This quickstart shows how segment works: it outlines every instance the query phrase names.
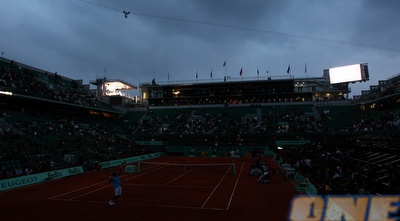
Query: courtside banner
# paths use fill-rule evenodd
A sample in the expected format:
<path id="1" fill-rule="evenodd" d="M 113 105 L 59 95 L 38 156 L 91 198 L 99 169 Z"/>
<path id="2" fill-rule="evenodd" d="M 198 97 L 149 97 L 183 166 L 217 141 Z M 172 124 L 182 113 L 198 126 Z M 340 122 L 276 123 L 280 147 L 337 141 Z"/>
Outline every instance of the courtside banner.
<path id="1" fill-rule="evenodd" d="M 38 183 L 55 179 L 57 179 L 70 176 L 84 173 L 82 166 L 76 166 L 78 167 L 74 167 L 63 169 L 40 173 L 22 176 L 18 176 L 18 177 L 0 180 L 0 191 L 3 191 L 15 188 L 21 187 Z"/>
<path id="2" fill-rule="evenodd" d="M 292 200 L 287 216 L 287 220 L 294 221 L 373 221 L 395 221 L 400 220 L 400 195 L 326 195 L 328 196 L 320 195 L 316 195 L 312 197 L 305 195 L 296 195 Z"/>

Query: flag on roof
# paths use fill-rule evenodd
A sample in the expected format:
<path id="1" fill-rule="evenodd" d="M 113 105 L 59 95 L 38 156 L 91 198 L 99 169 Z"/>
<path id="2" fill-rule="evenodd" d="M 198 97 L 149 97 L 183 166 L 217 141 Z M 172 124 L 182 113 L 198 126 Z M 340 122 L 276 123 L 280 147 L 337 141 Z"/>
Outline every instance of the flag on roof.
<path id="1" fill-rule="evenodd" d="M 307 64 L 305 62 L 305 73 L 307 73 Z"/>

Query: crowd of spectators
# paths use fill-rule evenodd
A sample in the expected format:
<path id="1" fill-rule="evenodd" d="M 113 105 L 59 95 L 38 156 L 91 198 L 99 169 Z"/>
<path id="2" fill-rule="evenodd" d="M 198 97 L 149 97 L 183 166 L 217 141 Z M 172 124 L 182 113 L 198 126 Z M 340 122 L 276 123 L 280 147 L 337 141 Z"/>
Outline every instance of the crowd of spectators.
<path id="1" fill-rule="evenodd" d="M 391 110 L 387 111 L 383 111 L 380 117 L 376 119 L 371 117 L 365 117 L 353 121 L 352 125 L 349 126 L 342 129 L 342 131 L 357 131 L 355 132 L 361 131 L 366 132 L 370 131 L 383 130 L 400 129 L 400 113 L 396 114 L 392 111 L 394 110 Z"/>
<path id="2" fill-rule="evenodd" d="M 280 122 L 287 123 L 287 125 L 278 125 L 278 132 L 314 132 L 321 131 L 321 129 L 318 118 L 314 116 L 306 116 L 303 110 L 299 108 L 292 108 L 294 109 L 279 111 L 268 111 L 264 116 L 264 125 L 273 122 L 278 123 Z"/>
<path id="3" fill-rule="evenodd" d="M 158 134 L 162 133 L 173 134 L 188 134 L 191 127 L 191 121 L 189 121 L 189 114 L 185 111 L 178 109 L 174 113 L 168 114 L 164 116 L 153 115 L 153 111 L 149 110 L 147 114 L 148 117 L 140 120 L 135 131 L 136 133 L 140 134 L 144 133 L 149 134 Z"/>
<path id="4" fill-rule="evenodd" d="M 84 137 L 89 140 L 93 139 L 102 142 L 110 139 L 115 140 L 113 137 L 117 132 L 118 127 L 107 128 L 97 123 L 84 124 L 79 117 L 68 117 L 49 112 L 35 111 L 28 105 L 27 108 L 21 105 L 17 111 L 14 106 L 19 104 L 13 104 L 12 107 L 6 107 L 1 113 L 1 125 L 0 125 L 2 157 L 0 168 L 0 173 L 1 177 L 19 176 L 33 170 L 38 171 L 53 169 L 61 167 L 65 165 L 62 155 L 58 153 L 60 149 L 66 147 L 66 139 L 69 137 Z M 18 94 L 42 98 L 67 103 L 94 107 L 98 106 L 99 102 L 94 96 L 82 87 L 75 81 L 64 78 L 55 73 L 51 73 L 38 71 L 24 67 L 13 61 L 9 63 L 1 63 L 0 68 L 0 87 L 2 91 L 8 91 Z M 100 149 L 96 149 L 92 147 L 88 147 L 84 152 L 96 157 L 103 156 L 110 158 L 112 155 Z M 78 149 L 84 142 L 68 144 Z M 29 155 L 20 156 L 22 152 L 29 152 Z M 22 116 L 20 120 L 17 116 Z M 33 165 L 28 168 L 28 164 Z"/>
<path id="5" fill-rule="evenodd" d="M 2 124 L 0 125 L 1 157 L 0 171 L 1 177 L 6 177 L 22 175 L 21 171 L 25 171 L 28 167 L 35 172 L 51 170 L 77 164 L 81 165 L 84 164 L 86 169 L 93 169 L 98 161 L 110 160 L 128 156 L 139 155 L 144 153 L 143 149 L 139 149 L 136 145 L 127 139 L 117 136 L 124 133 L 115 124 L 105 123 L 100 123 L 89 119 L 70 117 L 54 114 L 45 117 L 45 113 L 41 114 L 37 113 L 29 112 L 25 110 L 20 112 L 12 111 L 7 111 L 2 114 Z M 14 115 L 25 115 L 24 120 L 16 120 L 11 117 Z"/>
<path id="6" fill-rule="evenodd" d="M 324 194 L 360 194 L 393 193 L 400 184 L 400 174 L 398 168 L 395 168 L 389 161 L 384 165 L 379 165 L 375 163 L 370 163 L 352 158 L 352 152 L 357 145 L 357 138 L 350 138 L 344 142 L 348 142 L 348 146 L 341 146 L 335 145 L 335 147 L 326 143 L 319 141 L 314 141 L 307 145 L 293 146 L 282 152 L 280 156 L 285 159 L 285 162 L 290 164 L 299 172 L 309 178 L 312 183 L 318 187 L 319 193 Z M 377 183 L 378 173 L 383 170 L 388 181 L 387 183 Z"/>
<path id="7" fill-rule="evenodd" d="M 297 108 L 271 111 L 267 109 L 261 111 L 260 117 L 257 117 L 256 108 L 261 108 L 261 104 L 252 108 L 244 107 L 249 112 L 245 113 L 238 113 L 237 110 L 229 107 L 214 108 L 207 112 L 207 108 L 201 111 L 194 109 L 189 113 L 178 110 L 173 114 L 165 116 L 159 116 L 151 114 L 147 114 L 145 118 L 141 120 L 136 130 L 138 133 L 159 134 L 163 133 L 168 134 L 212 134 L 216 135 L 235 134 L 239 133 L 244 134 L 280 133 L 307 132 L 314 132 L 321 131 L 321 125 L 317 117 L 307 116 L 301 109 Z"/>
<path id="8" fill-rule="evenodd" d="M 0 86 L 1 86 L 13 92 L 23 94 L 23 95 L 34 96 L 68 103 L 94 107 L 98 106 L 99 102 L 94 95 L 80 87 L 76 81 L 68 80 L 64 79 L 56 73 L 47 73 L 49 72 L 42 73 L 25 68 L 13 61 L 7 66 L 0 66 Z"/>
<path id="9" fill-rule="evenodd" d="M 205 113 L 196 118 L 191 121 L 192 127 L 189 133 L 196 134 L 205 134 L 224 135 L 224 134 L 241 132 L 244 130 L 246 122 L 252 121 L 248 119 L 244 122 L 238 114 L 231 114 L 226 110 L 222 109 L 220 112 L 212 114 L 210 113 Z"/>

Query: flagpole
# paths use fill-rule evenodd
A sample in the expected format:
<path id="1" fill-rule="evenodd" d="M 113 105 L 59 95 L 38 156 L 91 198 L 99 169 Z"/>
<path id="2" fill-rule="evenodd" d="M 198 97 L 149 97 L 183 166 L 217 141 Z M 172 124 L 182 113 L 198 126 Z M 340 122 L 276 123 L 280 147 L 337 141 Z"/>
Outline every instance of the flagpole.
<path id="1" fill-rule="evenodd" d="M 256 70 L 257 76 L 257 80 L 259 80 L 259 70 L 257 65 L 257 72 Z"/>
<path id="2" fill-rule="evenodd" d="M 226 63 L 226 58 L 223 64 L 224 69 L 225 67 L 225 71 L 224 82 L 226 82 L 227 78 L 227 73 L 226 68 L 227 64 Z"/>
<path id="3" fill-rule="evenodd" d="M 227 76 L 227 66 L 226 61 L 225 59 L 224 63 L 223 67 L 224 65 L 225 75 L 225 80 Z"/>
<path id="4" fill-rule="evenodd" d="M 306 78 L 308 79 L 307 67 L 307 63 L 305 63 L 305 70 Z"/>

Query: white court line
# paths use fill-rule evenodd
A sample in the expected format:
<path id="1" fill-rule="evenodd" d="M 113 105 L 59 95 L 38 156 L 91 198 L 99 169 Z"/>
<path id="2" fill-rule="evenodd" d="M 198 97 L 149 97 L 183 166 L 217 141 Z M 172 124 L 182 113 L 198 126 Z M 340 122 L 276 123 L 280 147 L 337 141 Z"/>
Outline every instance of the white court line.
<path id="1" fill-rule="evenodd" d="M 213 186 L 198 186 L 188 185 L 190 186 L 182 185 L 170 185 L 166 186 L 163 184 L 164 185 L 156 184 L 124 184 L 124 186 L 137 186 L 154 187 L 158 187 L 175 188 L 185 188 L 202 189 L 212 189 L 215 187 Z"/>
<path id="2" fill-rule="evenodd" d="M 208 201 L 214 193 L 221 183 L 224 178 L 225 178 L 229 171 L 232 167 L 233 166 L 230 166 L 224 175 L 220 180 L 213 190 L 205 201 L 201 207 L 201 208 L 205 208 L 204 207 Z"/>
<path id="3" fill-rule="evenodd" d="M 167 186 L 169 184 L 182 177 L 192 171 L 194 170 L 192 169 L 188 171 L 183 174 L 182 174 L 179 176 L 171 180 L 163 185 L 163 186 Z"/>
<path id="4" fill-rule="evenodd" d="M 79 197 L 80 197 L 96 192 L 106 188 L 108 188 L 113 185 L 111 184 L 108 185 L 101 188 L 96 189 L 92 191 L 86 192 L 82 194 L 78 195 L 68 199 L 69 200 L 73 200 Z"/>
<path id="5" fill-rule="evenodd" d="M 88 186 L 71 191 L 61 194 L 49 198 L 50 200 L 54 200 L 56 198 L 72 193 L 89 188 L 93 186 L 95 186 L 103 183 L 107 183 L 107 181 L 102 181 Z M 93 190 L 94 191 L 87 192 L 83 194 L 67 199 L 68 200 L 72 200 L 78 197 L 79 197 L 90 194 L 91 193 L 102 190 L 103 189 L 107 188 L 113 184 L 109 184 L 104 187 Z M 142 173 L 131 178 L 125 180 L 129 180 L 146 174 L 163 168 L 164 167 L 160 167 L 156 169 L 145 173 Z M 120 176 L 123 177 L 128 176 L 130 175 L 126 175 L 124 176 Z M 155 165 L 154 167 L 156 167 Z M 151 169 L 150 167 L 149 169 Z"/>
<path id="6" fill-rule="evenodd" d="M 67 192 L 51 197 L 48 199 L 52 200 L 59 197 L 75 192 L 89 188 L 93 186 L 99 185 L 100 184 L 108 182 L 106 181 L 103 181 L 96 183 L 88 186 L 77 189 Z"/>
<path id="7" fill-rule="evenodd" d="M 155 207 L 164 208 L 168 208 L 187 209 L 205 210 L 222 211 L 226 211 L 225 209 L 221 208 L 204 208 L 192 206 L 179 206 L 175 205 L 155 204 L 146 204 L 131 202 L 119 202 L 116 204 L 120 205 L 137 206 Z M 69 201 L 78 202 L 91 203 L 104 204 L 108 204 L 108 202 L 107 201 L 103 201 L 85 200 L 73 200 L 59 199 L 55 199 L 53 200 L 62 201 Z"/>
<path id="8" fill-rule="evenodd" d="M 240 178 L 240 176 L 242 172 L 244 166 L 244 162 L 243 161 L 239 174 L 235 183 L 234 189 L 233 190 L 229 201 L 227 206 L 226 210 L 229 210 L 230 205 L 232 201 L 233 197 L 237 187 L 238 182 Z"/>
<path id="9" fill-rule="evenodd" d="M 121 202 L 118 204 L 128 205 L 145 206 L 171 208 L 194 209 L 210 210 L 221 211 L 225 211 L 229 209 L 230 201 L 227 208 L 217 208 L 205 207 L 206 204 L 215 192 L 230 170 L 231 170 L 232 166 L 230 166 L 224 175 L 220 180 L 201 207 L 184 206 L 166 205 L 158 204 L 160 205 L 149 204 L 145 204 Z M 85 202 L 94 203 L 101 203 L 103 204 L 108 202 L 101 201 L 81 200 L 75 199 L 77 198 L 103 189 L 108 187 L 113 184 L 108 185 L 105 187 L 99 188 L 72 198 L 66 199 L 55 199 L 58 197 L 94 186 L 108 181 L 103 181 L 95 184 L 62 194 L 50 198 L 48 198 L 52 200 L 63 201 Z M 148 168 L 149 171 L 140 174 L 124 180 L 126 181 L 133 179 L 138 177 L 164 168 L 164 166 L 162 167 L 153 166 L 157 169 L 149 170 L 153 168 Z M 235 192 L 239 177 L 238 177 L 236 181 L 235 186 L 230 199 L 232 200 L 234 191 Z M 186 186 L 177 186 L 171 185 L 167 187 L 175 187 L 177 188 L 182 187 Z M 243 162 L 240 172 L 240 174 L 243 168 L 244 164 Z M 201 187 L 204 188 L 209 188 L 207 189 L 214 188 L 211 186 L 209 187 Z M 127 185 L 141 185 L 139 184 L 124 184 Z M 186 173 L 174 179 L 175 180 L 182 176 L 186 174 Z M 153 186 L 151 185 L 142 185 L 145 186 Z M 196 188 L 200 188 L 191 186 L 189 187 Z M 165 184 L 161 186 L 165 187 Z M 124 176 L 129 176 L 128 174 Z M 173 181 L 172 179 L 169 183 Z"/>

